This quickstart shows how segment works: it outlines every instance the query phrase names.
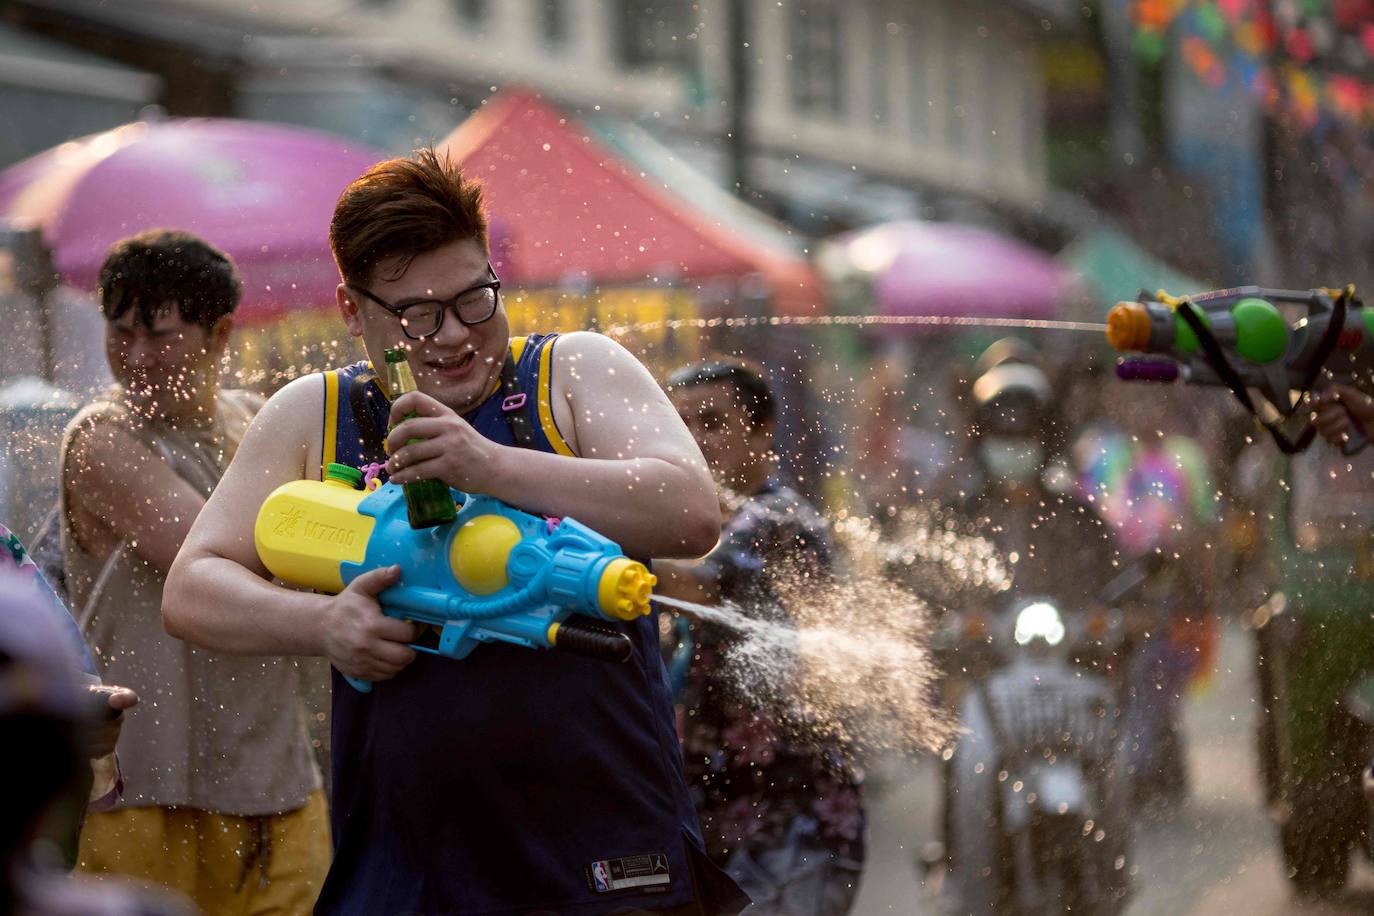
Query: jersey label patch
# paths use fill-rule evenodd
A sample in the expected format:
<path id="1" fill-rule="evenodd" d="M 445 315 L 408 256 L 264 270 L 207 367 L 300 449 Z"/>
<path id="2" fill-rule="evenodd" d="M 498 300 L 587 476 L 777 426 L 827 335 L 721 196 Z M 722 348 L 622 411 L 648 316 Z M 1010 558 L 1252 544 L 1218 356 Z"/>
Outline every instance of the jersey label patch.
<path id="1" fill-rule="evenodd" d="M 634 888 L 656 888 L 671 884 L 668 860 L 664 853 L 649 854 L 594 861 L 586 869 L 588 887 L 599 894 Z"/>

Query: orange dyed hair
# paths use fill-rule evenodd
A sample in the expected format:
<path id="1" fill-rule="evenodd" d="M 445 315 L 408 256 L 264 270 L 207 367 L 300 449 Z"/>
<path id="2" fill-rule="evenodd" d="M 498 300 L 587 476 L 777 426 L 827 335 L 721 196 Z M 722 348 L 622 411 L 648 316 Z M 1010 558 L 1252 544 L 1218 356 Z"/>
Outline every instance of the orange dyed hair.
<path id="1" fill-rule="evenodd" d="M 379 265 L 395 261 L 392 279 L 402 276 L 415 257 L 457 241 L 473 239 L 486 251 L 488 240 L 482 185 L 463 176 L 458 166 L 431 148 L 417 150 L 410 158 L 396 158 L 380 162 L 351 183 L 339 197 L 330 226 L 329 243 L 344 283 L 367 286 Z"/>

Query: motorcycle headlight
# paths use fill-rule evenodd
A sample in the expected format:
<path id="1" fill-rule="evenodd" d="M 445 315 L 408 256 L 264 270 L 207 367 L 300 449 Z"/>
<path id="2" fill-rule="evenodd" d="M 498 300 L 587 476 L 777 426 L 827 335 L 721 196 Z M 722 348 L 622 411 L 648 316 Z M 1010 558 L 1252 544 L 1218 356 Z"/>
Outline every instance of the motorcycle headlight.
<path id="1" fill-rule="evenodd" d="M 1019 611 L 1015 623 L 1013 636 L 1017 644 L 1023 646 L 1029 645 L 1034 639 L 1042 639 L 1051 646 L 1056 646 L 1062 642 L 1067 632 L 1059 610 L 1054 604 L 1044 601 L 1038 601 L 1027 605 Z"/>

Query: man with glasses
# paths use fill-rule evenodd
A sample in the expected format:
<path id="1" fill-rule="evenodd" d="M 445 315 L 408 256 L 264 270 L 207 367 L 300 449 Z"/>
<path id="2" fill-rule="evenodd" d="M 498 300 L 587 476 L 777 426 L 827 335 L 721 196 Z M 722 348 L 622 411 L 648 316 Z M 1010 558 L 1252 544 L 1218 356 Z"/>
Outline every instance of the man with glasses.
<path id="1" fill-rule="evenodd" d="M 592 333 L 512 338 L 488 252 L 481 189 L 430 151 L 377 164 L 346 189 L 336 208 L 329 236 L 341 277 L 336 299 L 344 322 L 373 360 L 295 381 L 269 400 L 177 561 L 163 608 L 170 632 L 228 653 L 325 655 L 340 673 L 377 682 L 367 695 L 334 678 L 332 810 L 336 855 L 316 913 L 736 913 L 744 902 L 737 888 L 707 860 L 681 771 L 670 700 L 652 618 L 618 626 L 635 647 L 627 664 L 486 644 L 462 662 L 414 652 L 420 628 L 381 615 L 376 596 L 399 578 L 395 567 L 364 574 L 332 598 L 275 587 L 253 548 L 253 525 L 258 508 L 273 489 L 292 480 L 318 476 L 331 461 L 369 468 L 398 484 L 435 477 L 460 490 L 491 495 L 533 513 L 574 517 L 641 557 L 701 555 L 715 543 L 720 523 L 710 475 L 692 438 L 648 372 L 623 347 Z M 419 390 L 389 401 L 373 370 L 387 348 L 404 347 Z"/>

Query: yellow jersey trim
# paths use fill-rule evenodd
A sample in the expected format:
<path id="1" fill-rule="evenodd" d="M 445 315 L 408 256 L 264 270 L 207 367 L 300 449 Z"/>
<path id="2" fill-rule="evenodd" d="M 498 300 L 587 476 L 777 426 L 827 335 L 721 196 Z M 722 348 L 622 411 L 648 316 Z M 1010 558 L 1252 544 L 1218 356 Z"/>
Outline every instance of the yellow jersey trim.
<path id="1" fill-rule="evenodd" d="M 324 430 L 322 453 L 321 480 L 329 464 L 336 461 L 337 424 L 338 418 L 338 399 L 339 379 L 337 370 L 331 370 L 324 373 L 325 389 Z"/>
<path id="2" fill-rule="evenodd" d="M 562 436 L 554 420 L 552 409 L 551 370 L 551 356 L 555 338 L 543 345 L 539 354 L 538 387 L 537 399 L 538 414 L 543 432 L 557 454 L 572 457 L 576 456 Z"/>
<path id="3" fill-rule="evenodd" d="M 509 342 L 508 347 L 509 357 L 513 363 L 518 363 L 527 343 L 527 338 L 512 338 Z M 500 374 L 494 379 L 490 390 L 487 397 L 491 397 L 501 392 L 503 383 Z"/>

